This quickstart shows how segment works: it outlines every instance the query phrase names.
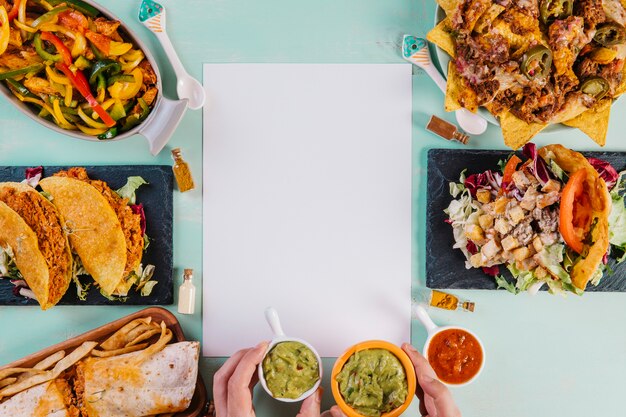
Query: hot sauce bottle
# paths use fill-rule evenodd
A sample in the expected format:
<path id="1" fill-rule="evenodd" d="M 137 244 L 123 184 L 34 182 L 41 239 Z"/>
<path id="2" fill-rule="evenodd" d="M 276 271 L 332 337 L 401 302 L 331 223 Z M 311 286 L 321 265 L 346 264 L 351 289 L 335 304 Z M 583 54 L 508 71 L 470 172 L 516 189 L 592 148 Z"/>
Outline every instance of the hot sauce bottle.
<path id="1" fill-rule="evenodd" d="M 450 310 L 460 310 L 468 312 L 473 312 L 475 307 L 475 303 L 465 300 L 459 299 L 457 296 L 439 291 L 426 288 L 423 288 L 419 290 L 415 301 L 434 307 Z"/>
<path id="2" fill-rule="evenodd" d="M 191 171 L 187 163 L 182 157 L 180 148 L 176 148 L 171 151 L 174 161 L 173 172 L 180 192 L 185 192 L 194 189 L 194 182 L 191 173 Z"/>

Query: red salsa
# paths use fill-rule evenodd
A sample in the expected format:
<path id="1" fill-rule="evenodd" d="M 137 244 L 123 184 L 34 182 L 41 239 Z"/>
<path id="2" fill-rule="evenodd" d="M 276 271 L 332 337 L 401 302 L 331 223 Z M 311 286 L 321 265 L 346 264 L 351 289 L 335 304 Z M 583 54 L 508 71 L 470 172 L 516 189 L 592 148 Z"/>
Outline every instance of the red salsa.
<path id="1" fill-rule="evenodd" d="M 468 381 L 476 375 L 480 369 L 483 361 L 483 354 L 482 349 L 477 339 L 469 333 L 460 329 L 447 329 L 436 334 L 432 339 L 428 348 L 428 359 L 430 364 L 441 381 L 451 384 L 460 384 Z"/>

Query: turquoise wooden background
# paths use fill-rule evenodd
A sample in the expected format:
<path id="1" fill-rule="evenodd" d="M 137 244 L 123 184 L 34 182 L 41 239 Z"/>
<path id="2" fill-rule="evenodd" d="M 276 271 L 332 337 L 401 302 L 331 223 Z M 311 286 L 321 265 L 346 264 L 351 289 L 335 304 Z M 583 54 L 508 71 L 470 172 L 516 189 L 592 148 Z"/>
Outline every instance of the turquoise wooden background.
<path id="1" fill-rule="evenodd" d="M 582 297 L 554 297 L 544 293 L 534 297 L 490 291 L 457 291 L 478 304 L 475 314 L 432 312 L 436 323 L 468 326 L 480 335 L 487 346 L 486 366 L 480 379 L 470 386 L 452 390 L 465 417 L 591 416 L 622 416 L 623 378 L 626 373 L 626 294 L 586 294 Z M 432 0 L 321 0 L 315 1 L 281 0 L 159 0 L 167 9 L 169 34 L 189 72 L 200 79 L 204 62 L 357 63 L 400 63 L 399 46 L 404 32 L 424 36 L 432 26 L 435 7 Z M 170 164 L 169 149 L 180 146 L 201 186 L 202 112 L 189 110 L 169 144 L 158 157 L 151 157 L 142 138 L 136 137 L 121 142 L 101 144 L 84 142 L 52 132 L 32 122 L 4 100 L 0 100 L 0 165 L 93 164 Z M 122 307 L 57 307 L 45 312 L 29 307 L 0 307 L 0 365 L 128 314 L 138 308 Z M 462 147 L 435 137 L 423 129 L 430 114 L 444 116 L 442 95 L 421 70 L 413 72 L 413 201 L 414 205 L 413 280 L 415 289 L 424 283 L 425 208 L 426 150 L 435 147 Z M 175 193 L 174 262 L 177 286 L 184 267 L 196 269 L 196 285 L 201 286 L 202 223 L 201 187 L 186 194 Z M 136 20 L 140 0 L 111 0 L 102 2 L 146 41 L 158 58 L 167 95 L 175 98 L 175 77 L 154 37 Z M 537 144 L 560 143 L 581 150 L 599 150 L 598 146 L 578 131 L 570 129 L 539 135 Z M 626 100 L 615 103 L 606 150 L 626 150 L 624 138 Z M 258 417 L 295 416 L 298 406 L 281 404 L 257 390 L 255 401 Z M 199 292 L 195 316 L 177 315 L 189 338 L 201 340 L 201 296 Z M 484 136 L 471 138 L 469 148 L 503 148 L 500 131 L 492 126 Z M 209 388 L 213 374 L 224 359 L 202 359 L 201 370 Z M 425 332 L 414 322 L 411 341 L 420 348 L 425 339 Z M 323 406 L 327 408 L 333 403 L 326 376 Z M 418 416 L 416 401 L 405 415 Z M 333 360 L 324 361 L 328 376 Z"/>

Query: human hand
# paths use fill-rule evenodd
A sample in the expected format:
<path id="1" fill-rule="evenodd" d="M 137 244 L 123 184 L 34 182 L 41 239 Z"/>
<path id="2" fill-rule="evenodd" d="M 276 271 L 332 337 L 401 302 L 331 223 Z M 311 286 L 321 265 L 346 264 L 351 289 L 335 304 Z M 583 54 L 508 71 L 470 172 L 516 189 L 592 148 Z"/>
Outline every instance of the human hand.
<path id="1" fill-rule="evenodd" d="M 417 379 L 416 394 L 420 401 L 419 408 L 422 416 L 433 417 L 461 417 L 461 413 L 455 403 L 451 393 L 445 385 L 436 379 L 436 374 L 426 358 L 415 349 L 412 345 L 406 343 L 402 345 L 402 349 L 406 352 L 414 366 Z"/>
<path id="2" fill-rule="evenodd" d="M 255 347 L 241 350 L 237 352 L 230 358 L 225 363 L 215 374 L 213 391 L 216 417 L 256 417 L 252 401 L 254 387 L 258 381 L 257 367 L 261 362 L 268 345 L 267 341 L 263 342 Z M 297 417 L 320 417 L 321 388 L 302 403 L 301 409 Z"/>

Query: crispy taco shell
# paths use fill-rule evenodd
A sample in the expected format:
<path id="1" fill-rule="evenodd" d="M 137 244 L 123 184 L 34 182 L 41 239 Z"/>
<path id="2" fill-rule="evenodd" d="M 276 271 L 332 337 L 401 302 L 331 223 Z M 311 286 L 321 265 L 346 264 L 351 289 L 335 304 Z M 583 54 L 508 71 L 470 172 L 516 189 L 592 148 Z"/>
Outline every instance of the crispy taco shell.
<path id="1" fill-rule="evenodd" d="M 137 269 L 140 264 L 143 255 L 144 239 L 141 229 L 141 218 L 138 214 L 134 213 L 128 205 L 127 200 L 122 198 L 108 186 L 106 182 L 99 180 L 94 180 L 89 178 L 85 168 L 79 167 L 74 167 L 65 171 L 61 171 L 55 174 L 55 176 L 73 178 L 82 181 L 91 185 L 105 198 L 115 213 L 120 223 L 125 238 L 126 246 L 126 262 L 123 277 L 127 278 Z M 115 291 L 116 295 L 126 295 L 131 286 L 134 284 L 134 280 L 123 280 Z"/>
<path id="2" fill-rule="evenodd" d="M 34 232 L 22 218 L 21 216 L 4 203 L 0 201 L 0 243 L 4 246 L 8 246 L 12 249 L 16 266 L 34 294 L 42 309 L 46 309 L 52 306 L 48 301 L 48 297 L 50 285 L 49 278 L 49 270 L 45 259 L 39 248 L 37 236 Z"/>
<path id="3" fill-rule="evenodd" d="M 72 278 L 72 257 L 67 235 L 63 228 L 63 222 L 55 206 L 32 187 L 26 184 L 11 182 L 0 183 L 0 200 L 21 216 L 26 223 L 35 233 L 38 239 L 38 246 L 46 262 L 49 273 L 49 280 L 47 302 L 45 307 L 42 303 L 42 308 L 47 308 L 57 304 L 67 290 Z"/>
<path id="4" fill-rule="evenodd" d="M 592 206 L 592 217 L 596 223 L 591 232 L 591 244 L 585 243 L 586 256 L 581 258 L 573 265 L 570 274 L 573 283 L 577 288 L 584 290 L 588 282 L 595 273 L 608 249 L 609 245 L 608 219 L 611 208 L 611 199 L 605 182 L 584 156 L 578 152 L 572 151 L 560 145 L 549 145 L 539 149 L 539 155 L 547 161 L 553 160 L 570 175 L 581 169 L 585 169 L 587 173 L 584 187 Z"/>
<path id="5" fill-rule="evenodd" d="M 40 181 L 40 187 L 53 196 L 53 203 L 66 221 L 66 226 L 70 233 L 69 240 L 72 248 L 80 258 L 86 271 L 92 276 L 105 295 L 111 295 L 123 279 L 126 262 L 126 245 L 123 231 L 119 221 L 114 211 L 97 189 L 85 182 L 73 178 L 57 177 L 48 177 Z"/>

